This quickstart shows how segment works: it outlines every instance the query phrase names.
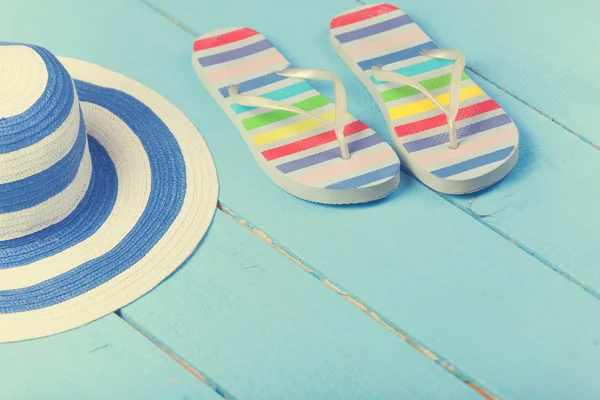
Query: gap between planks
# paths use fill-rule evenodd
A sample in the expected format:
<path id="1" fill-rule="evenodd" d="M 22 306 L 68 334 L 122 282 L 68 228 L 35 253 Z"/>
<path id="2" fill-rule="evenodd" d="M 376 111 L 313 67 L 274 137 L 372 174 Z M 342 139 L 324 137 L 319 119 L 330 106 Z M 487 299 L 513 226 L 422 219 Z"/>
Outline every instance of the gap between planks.
<path id="1" fill-rule="evenodd" d="M 313 267 L 301 257 L 269 236 L 250 222 L 244 219 L 222 203 L 218 202 L 218 209 L 226 214 L 253 234 L 261 239 L 319 281 L 356 307 L 396 336 L 449 372 L 483 397 L 488 400 L 498 400 L 498 397 L 492 394 L 490 390 L 477 383 L 469 374 L 462 370 L 451 362 L 427 347 L 417 339 L 390 321 L 384 316 L 378 313 L 355 296 L 341 286 L 333 282 L 326 276 Z"/>
<path id="2" fill-rule="evenodd" d="M 134 322 L 129 320 L 123 316 L 121 310 L 118 310 L 113 313 L 117 316 L 159 349 L 168 356 L 180 365 L 195 377 L 216 392 L 220 396 L 226 400 L 238 400 L 233 395 L 226 390 L 214 380 L 208 377 L 199 371 L 184 360 L 175 355 L 174 352 L 168 349 L 156 339 L 142 331 L 140 327 L 136 326 Z"/>
<path id="3" fill-rule="evenodd" d="M 196 38 L 201 35 L 196 32 L 190 27 L 180 21 L 176 18 L 166 13 L 152 4 L 146 0 L 137 0 L 159 14 L 189 34 Z"/>
<path id="4" fill-rule="evenodd" d="M 481 214 L 477 213 L 472 210 L 472 204 L 480 197 L 475 197 L 465 206 L 459 202 L 454 201 L 454 196 L 440 193 L 424 185 L 429 190 L 436 194 L 443 199 L 488 228 L 538 261 L 560 275 L 581 288 L 596 298 L 600 300 L 600 292 L 592 286 L 561 268 L 531 248 L 520 242 L 515 238 L 488 222 L 487 218 L 491 217 L 503 211 L 503 209 L 497 211 L 490 214 Z M 420 184 L 422 184 L 409 169 L 402 165 L 401 170 Z"/>
<path id="5" fill-rule="evenodd" d="M 493 81 L 489 78 L 470 67 L 466 67 L 466 69 L 479 77 L 500 90 L 513 98 L 519 102 L 527 106 L 532 110 L 536 112 L 542 116 L 548 119 L 562 129 L 568 132 L 579 139 L 591 146 L 596 150 L 600 150 L 600 146 L 596 144 L 586 137 L 576 132 L 572 129 L 566 125 L 550 115 L 519 96 L 509 91 Z"/>
<path id="6" fill-rule="evenodd" d="M 502 210 L 489 214 L 478 214 L 471 209 L 472 204 L 479 198 L 477 197 L 469 202 L 466 206 L 454 201 L 452 195 L 443 194 L 436 192 L 433 189 L 427 188 L 437 194 L 442 198 L 476 220 L 514 245 L 534 258 L 541 263 L 568 280 L 581 288 L 596 298 L 600 300 L 600 293 L 590 285 L 564 270 L 534 250 L 530 248 L 516 239 L 490 223 L 486 219 L 504 210 Z M 401 169 L 415 179 L 413 175 L 403 167 Z"/>

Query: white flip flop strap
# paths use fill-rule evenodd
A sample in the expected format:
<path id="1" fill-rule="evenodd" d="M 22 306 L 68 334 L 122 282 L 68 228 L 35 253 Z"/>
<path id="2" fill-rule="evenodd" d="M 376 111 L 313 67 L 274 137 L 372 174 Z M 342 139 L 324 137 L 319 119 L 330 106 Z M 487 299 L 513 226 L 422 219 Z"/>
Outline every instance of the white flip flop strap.
<path id="1" fill-rule="evenodd" d="M 332 73 L 328 71 L 320 69 L 296 68 L 290 68 L 277 73 L 279 75 L 291 78 L 334 81 L 335 113 L 335 122 L 332 123 L 299 108 L 277 101 L 257 96 L 239 94 L 239 90 L 236 85 L 230 86 L 228 90 L 232 101 L 241 105 L 251 107 L 261 107 L 289 111 L 302 115 L 317 121 L 333 129 L 340 147 L 342 159 L 350 159 L 350 154 L 344 132 L 347 115 L 347 98 L 345 89 L 341 81 Z"/>
<path id="2" fill-rule="evenodd" d="M 466 64 L 466 60 L 460 51 L 453 49 L 433 49 L 435 50 L 422 51 L 421 54 L 428 57 L 455 61 L 450 81 L 450 99 L 448 108 L 441 105 L 432 93 L 415 80 L 397 73 L 390 71 L 384 71 L 378 66 L 372 66 L 373 77 L 378 80 L 398 83 L 412 87 L 420 91 L 425 95 L 446 115 L 449 129 L 449 137 L 450 147 L 455 150 L 458 146 L 458 140 L 455 125 L 455 120 L 458 113 L 460 102 L 460 84 L 462 75 Z"/>

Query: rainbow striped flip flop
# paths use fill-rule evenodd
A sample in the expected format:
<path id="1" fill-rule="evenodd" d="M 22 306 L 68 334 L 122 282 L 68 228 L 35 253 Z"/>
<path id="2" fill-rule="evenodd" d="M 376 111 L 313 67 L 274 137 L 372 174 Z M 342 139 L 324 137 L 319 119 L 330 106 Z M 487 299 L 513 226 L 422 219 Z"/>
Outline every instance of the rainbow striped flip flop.
<path id="1" fill-rule="evenodd" d="M 330 24 L 332 44 L 340 56 L 361 80 L 378 103 L 386 119 L 390 134 L 403 162 L 423 183 L 440 192 L 458 194 L 473 192 L 492 185 L 507 175 L 517 162 L 519 134 L 517 128 L 509 116 L 463 72 L 465 61 L 460 51 L 440 48 L 402 11 L 391 4 L 360 6 L 334 18 Z"/>
<path id="2" fill-rule="evenodd" d="M 399 160 L 393 148 L 362 122 L 346 113 L 346 95 L 343 85 L 332 73 L 323 70 L 291 68 L 289 61 L 262 35 L 250 28 L 227 28 L 205 34 L 196 40 L 193 47 L 192 64 L 199 78 L 238 129 L 258 163 L 275 183 L 294 196 L 317 203 L 340 204 L 359 203 L 379 199 L 391 193 L 399 184 Z M 312 87 L 306 79 L 333 81 L 335 89 L 335 103 L 331 102 Z"/>

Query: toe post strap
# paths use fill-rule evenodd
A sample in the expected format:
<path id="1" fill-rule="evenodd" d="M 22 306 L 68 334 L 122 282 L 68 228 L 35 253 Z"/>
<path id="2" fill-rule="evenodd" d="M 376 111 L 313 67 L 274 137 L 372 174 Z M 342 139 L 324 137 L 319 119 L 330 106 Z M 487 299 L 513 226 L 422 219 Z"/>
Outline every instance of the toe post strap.
<path id="1" fill-rule="evenodd" d="M 377 80 L 385 82 L 392 82 L 412 87 L 420 91 L 436 105 L 446 116 L 448 122 L 449 146 L 452 150 L 458 148 L 459 144 L 455 125 L 455 121 L 458 113 L 460 102 L 460 85 L 466 62 L 465 58 L 460 51 L 453 49 L 434 49 L 432 50 L 422 51 L 421 55 L 427 57 L 454 61 L 450 82 L 450 97 L 448 107 L 442 106 L 432 93 L 418 82 L 410 77 L 404 76 L 395 72 L 383 70 L 381 66 L 375 65 L 371 68 L 373 76 Z"/>
<path id="2" fill-rule="evenodd" d="M 241 105 L 251 107 L 261 107 L 280 110 L 290 111 L 317 121 L 333 129 L 340 147 L 341 159 L 350 159 L 351 155 L 348 146 L 344 133 L 347 117 L 347 98 L 346 91 L 341 81 L 332 73 L 326 70 L 320 69 L 298 68 L 289 68 L 277 73 L 278 75 L 291 78 L 310 80 L 315 80 L 332 81 L 334 84 L 334 91 L 335 119 L 333 123 L 297 107 L 292 106 L 279 101 L 268 99 L 263 97 L 243 94 L 239 94 L 239 88 L 235 85 L 230 86 L 228 91 L 232 101 Z"/>

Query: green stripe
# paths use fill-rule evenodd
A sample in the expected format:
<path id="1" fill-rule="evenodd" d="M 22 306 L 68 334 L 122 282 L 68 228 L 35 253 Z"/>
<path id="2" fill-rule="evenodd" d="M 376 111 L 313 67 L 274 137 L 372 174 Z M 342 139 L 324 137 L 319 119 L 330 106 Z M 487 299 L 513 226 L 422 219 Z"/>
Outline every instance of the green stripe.
<path id="1" fill-rule="evenodd" d="M 244 126 L 248 131 L 262 127 L 291 117 L 298 114 L 293 112 L 284 110 L 274 110 L 260 115 L 244 119 L 242 122 Z M 291 105 L 306 111 L 310 111 L 331 103 L 328 99 L 321 95 L 317 95 L 293 104 Z"/>
<path id="2" fill-rule="evenodd" d="M 410 86 L 403 86 L 397 88 L 391 89 L 381 92 L 381 95 L 385 103 L 396 100 L 417 94 L 422 92 Z M 450 85 L 451 73 L 448 74 L 421 81 L 419 83 L 430 91 Z M 464 72 L 461 80 L 465 80 L 469 78 Z"/>

